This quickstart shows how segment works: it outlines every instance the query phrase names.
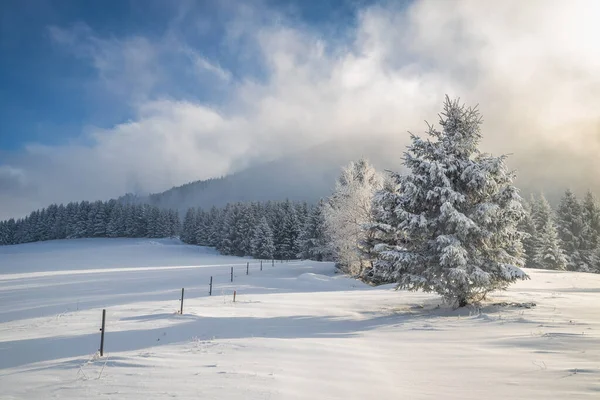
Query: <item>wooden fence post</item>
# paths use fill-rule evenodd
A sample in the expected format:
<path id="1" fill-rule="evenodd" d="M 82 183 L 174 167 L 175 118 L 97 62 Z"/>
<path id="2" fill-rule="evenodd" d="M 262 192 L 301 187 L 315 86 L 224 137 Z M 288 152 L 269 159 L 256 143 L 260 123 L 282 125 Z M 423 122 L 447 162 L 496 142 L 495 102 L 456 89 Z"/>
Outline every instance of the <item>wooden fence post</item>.
<path id="1" fill-rule="evenodd" d="M 100 330 L 101 332 L 100 352 L 100 356 L 102 357 L 103 356 L 104 348 L 105 327 L 105 325 L 106 310 L 104 309 L 103 308 L 102 314 L 102 326 Z"/>
<path id="2" fill-rule="evenodd" d="M 249 262 L 247 262 L 247 268 L 246 275 L 249 275 Z"/>
<path id="3" fill-rule="evenodd" d="M 212 292 L 213 278 L 211 275 L 210 279 L 209 288 L 209 296 L 213 295 L 212 294 Z"/>
<path id="4" fill-rule="evenodd" d="M 234 291 L 233 294 L 233 301 L 235 304 L 236 298 L 236 291 Z"/>
<path id="5" fill-rule="evenodd" d="M 181 315 L 183 314 L 183 310 L 184 294 L 184 288 L 182 288 L 181 295 L 181 300 L 180 313 Z"/>
<path id="6" fill-rule="evenodd" d="M 263 267 L 263 262 L 261 259 L 260 264 L 260 271 L 262 271 Z"/>
<path id="7" fill-rule="evenodd" d="M 233 267 L 231 267 L 231 276 L 230 281 L 233 282 Z"/>

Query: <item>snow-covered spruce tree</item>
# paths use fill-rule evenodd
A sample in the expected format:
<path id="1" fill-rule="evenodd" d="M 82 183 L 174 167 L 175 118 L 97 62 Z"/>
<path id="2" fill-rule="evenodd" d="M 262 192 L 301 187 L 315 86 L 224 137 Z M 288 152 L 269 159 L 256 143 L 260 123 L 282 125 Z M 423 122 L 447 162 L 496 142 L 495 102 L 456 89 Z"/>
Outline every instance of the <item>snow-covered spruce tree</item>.
<path id="1" fill-rule="evenodd" d="M 536 267 L 540 268 L 556 270 L 565 270 L 567 265 L 567 260 L 560 246 L 560 243 L 555 225 L 550 218 L 546 223 L 537 230 L 536 248 L 533 263 Z"/>
<path id="2" fill-rule="evenodd" d="M 308 212 L 308 216 L 298 239 L 299 251 L 298 257 L 302 259 L 308 259 L 318 261 L 328 261 L 332 259 L 330 244 L 325 228 L 324 208 L 325 204 L 323 200 L 320 200 L 319 204 L 311 208 Z"/>
<path id="3" fill-rule="evenodd" d="M 375 258 L 373 268 L 365 273 L 363 277 L 364 280 L 373 284 L 395 283 L 397 279 L 396 272 L 396 266 L 393 260 L 381 256 L 379 253 L 393 251 L 404 251 L 407 238 L 404 232 L 396 228 L 401 224 L 395 212 L 399 199 L 398 174 L 392 173 L 384 176 L 384 181 L 382 189 L 377 192 L 373 199 L 372 208 L 373 222 L 368 225 L 369 235 L 364 243 L 365 248 L 369 248 Z"/>
<path id="4" fill-rule="evenodd" d="M 299 244 L 298 240 L 300 233 L 301 226 L 296 211 L 296 209 L 291 202 L 284 203 L 283 228 L 281 240 L 281 258 L 287 260 L 296 259 L 299 252 Z"/>
<path id="5" fill-rule="evenodd" d="M 521 240 L 522 234 L 517 229 L 517 224 L 524 215 L 518 190 L 512 185 L 514 174 L 508 171 L 505 164 L 505 156 L 493 157 L 479 151 L 481 117 L 477 109 L 467 108 L 446 96 L 443 113 L 440 118 L 441 132 L 430 125 L 428 134 L 432 140 L 425 140 L 411 134 L 412 142 L 405 154 L 404 163 L 412 173 L 408 175 L 394 174 L 397 186 L 396 199 L 387 200 L 397 204 L 389 224 L 402 235 L 406 234 L 409 240 L 392 249 L 380 252 L 379 257 L 388 263 L 400 288 L 438 293 L 447 301 L 461 307 L 484 298 L 489 291 L 505 289 L 511 283 L 528 277 L 519 267 L 523 265 Z"/>
<path id="6" fill-rule="evenodd" d="M 271 229 L 265 217 L 263 217 L 256 226 L 252 238 L 252 251 L 251 253 L 254 258 L 261 259 L 272 259 L 274 254 L 275 248 L 273 241 L 273 237 Z"/>
<path id="7" fill-rule="evenodd" d="M 525 261 L 525 267 L 530 268 L 540 268 L 536 262 L 536 254 L 538 242 L 538 236 L 535 222 L 534 222 L 532 214 L 532 208 L 535 200 L 532 195 L 531 201 L 524 201 L 523 203 L 525 215 L 520 222 L 518 227 L 520 231 L 524 233 L 522 241 Z"/>
<path id="8" fill-rule="evenodd" d="M 208 213 L 202 209 L 198 208 L 196 216 L 196 224 L 195 239 L 195 243 L 200 246 L 207 246 L 208 237 L 209 233 L 209 228 Z"/>
<path id="9" fill-rule="evenodd" d="M 382 187 L 382 177 L 367 160 L 362 159 L 356 162 L 352 162 L 342 170 L 341 174 L 337 181 L 333 195 L 327 201 L 324 208 L 325 225 L 327 234 L 331 240 L 333 254 L 339 268 L 346 273 L 356 276 L 360 276 L 366 268 L 372 268 L 372 260 L 360 249 L 367 235 L 368 225 L 373 222 L 372 215 L 372 202 L 374 194 Z"/>
<path id="10" fill-rule="evenodd" d="M 240 255 L 244 256 L 251 255 L 253 250 L 252 241 L 255 227 L 257 223 L 252 208 L 250 204 L 238 204 L 240 215 L 237 223 L 236 230 L 238 234 L 238 241 L 236 246 Z"/>
<path id="11" fill-rule="evenodd" d="M 584 240 L 585 229 L 583 209 L 581 204 L 575 195 L 571 190 L 567 190 L 560 203 L 557 209 L 556 216 L 558 230 L 558 234 L 562 248 L 567 258 L 567 269 L 573 271 L 588 271 L 588 267 L 581 252 L 584 246 L 585 238 Z"/>
<path id="12" fill-rule="evenodd" d="M 223 215 L 221 210 L 213 206 L 209 212 L 209 222 L 207 238 L 207 246 L 216 247 L 219 245 L 221 239 L 220 232 L 220 226 L 223 220 Z"/>
<path id="13" fill-rule="evenodd" d="M 583 253 L 583 257 L 591 272 L 600 273 L 600 206 L 597 200 L 590 190 L 588 191 L 583 201 L 583 211 L 585 227 L 584 244 Z"/>
<path id="14" fill-rule="evenodd" d="M 123 214 L 123 205 L 119 203 L 113 207 L 109 217 L 109 222 L 107 225 L 107 236 L 113 238 L 120 237 L 124 236 L 124 232 L 122 228 Z"/>
<path id="15" fill-rule="evenodd" d="M 196 221 L 196 213 L 195 209 L 190 207 L 187 211 L 184 218 L 181 235 L 181 240 L 185 243 L 192 244 L 196 242 L 194 233 L 194 229 Z"/>
<path id="16" fill-rule="evenodd" d="M 532 262 L 533 268 L 538 268 L 558 270 L 566 270 L 567 260 L 561 247 L 553 210 L 543 194 L 540 194 L 537 199 L 532 195 L 530 203 L 531 211 L 531 218 L 533 222 L 535 230 L 535 239 L 532 244 L 536 247 L 533 251 L 534 255 Z"/>

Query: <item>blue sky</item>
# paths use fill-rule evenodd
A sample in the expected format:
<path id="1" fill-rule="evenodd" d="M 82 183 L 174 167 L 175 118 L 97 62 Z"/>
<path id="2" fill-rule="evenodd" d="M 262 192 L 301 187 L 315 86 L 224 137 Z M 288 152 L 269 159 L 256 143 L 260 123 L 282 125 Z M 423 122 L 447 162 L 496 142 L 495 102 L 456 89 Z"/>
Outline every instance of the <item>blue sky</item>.
<path id="1" fill-rule="evenodd" d="M 593 0 L 550 2 L 543 0 L 484 2 L 465 0 L 332 0 L 326 1 L 226 0 L 222 1 L 114 0 L 0 0 L 0 219 L 22 215 L 49 204 L 80 200 L 108 199 L 129 192 L 158 192 L 187 182 L 219 176 L 317 145 L 365 135 L 382 141 L 393 135 L 408 142 L 408 131 L 423 132 L 424 120 L 435 122 L 445 94 L 460 97 L 466 104 L 478 104 L 485 118 L 484 151 L 513 154 L 510 165 L 520 169 L 520 185 L 538 189 L 570 186 L 577 191 L 600 186 L 600 134 L 600 56 L 598 49 L 600 2 Z"/>
<path id="2" fill-rule="evenodd" d="M 106 39 L 136 36 L 159 41 L 167 32 L 194 47 L 197 52 L 230 72 L 233 80 L 252 75 L 259 78 L 262 74 L 260 60 L 242 59 L 236 48 L 229 48 L 222 45 L 227 23 L 235 17 L 236 2 L 193 1 L 97 0 L 86 1 L 72 0 L 36 0 L 18 1 L 14 0 L 0 3 L 0 48 L 0 118 L 2 125 L 0 140 L 0 150 L 10 151 L 19 149 L 29 142 L 56 144 L 77 138 L 86 126 L 108 127 L 133 117 L 126 100 L 116 94 L 97 85 L 98 73 L 85 57 L 79 57 L 52 37 L 52 28 L 70 29 L 83 24 L 97 37 Z M 291 23 L 310 27 L 328 36 L 343 35 L 344 31 L 355 24 L 357 11 L 369 3 L 363 0 L 332 0 L 328 1 L 273 1 L 255 2 L 255 6 L 265 11 L 264 19 L 270 18 L 273 12 L 282 13 Z M 223 87 L 215 88 L 211 81 L 191 86 L 175 78 L 164 85 L 153 88 L 147 96 L 169 95 L 217 103 L 228 93 Z M 171 71 L 184 70 L 185 61 L 183 56 L 173 61 Z M 199 18 L 204 19 L 200 27 Z"/>

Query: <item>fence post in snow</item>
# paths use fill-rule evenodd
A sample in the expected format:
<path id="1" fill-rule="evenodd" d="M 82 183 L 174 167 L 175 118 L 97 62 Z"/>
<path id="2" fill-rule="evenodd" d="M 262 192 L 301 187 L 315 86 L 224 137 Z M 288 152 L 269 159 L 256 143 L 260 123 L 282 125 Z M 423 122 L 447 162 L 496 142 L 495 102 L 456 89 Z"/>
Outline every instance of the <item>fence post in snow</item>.
<path id="1" fill-rule="evenodd" d="M 235 304 L 236 298 L 236 291 L 234 291 L 233 294 L 233 301 Z"/>
<path id="2" fill-rule="evenodd" d="M 211 275 L 210 279 L 209 288 L 209 296 L 213 295 L 212 294 L 212 288 L 213 278 Z"/>
<path id="3" fill-rule="evenodd" d="M 183 314 L 183 310 L 184 294 L 184 288 L 182 288 L 181 295 L 181 300 L 180 313 L 181 315 Z"/>
<path id="4" fill-rule="evenodd" d="M 274 266 L 274 259 L 272 259 L 272 266 Z"/>
<path id="5" fill-rule="evenodd" d="M 263 267 L 263 262 L 261 259 L 260 264 L 260 271 L 262 271 Z"/>
<path id="6" fill-rule="evenodd" d="M 249 275 L 249 262 L 247 262 L 247 268 L 246 275 Z"/>
<path id="7" fill-rule="evenodd" d="M 100 349 L 99 349 L 101 358 L 103 356 L 104 348 L 105 325 L 105 323 L 106 310 L 104 309 L 103 309 L 102 314 L 102 326 L 100 330 L 101 332 L 101 336 Z"/>
<path id="8" fill-rule="evenodd" d="M 233 267 L 231 267 L 231 276 L 230 281 L 233 282 Z"/>

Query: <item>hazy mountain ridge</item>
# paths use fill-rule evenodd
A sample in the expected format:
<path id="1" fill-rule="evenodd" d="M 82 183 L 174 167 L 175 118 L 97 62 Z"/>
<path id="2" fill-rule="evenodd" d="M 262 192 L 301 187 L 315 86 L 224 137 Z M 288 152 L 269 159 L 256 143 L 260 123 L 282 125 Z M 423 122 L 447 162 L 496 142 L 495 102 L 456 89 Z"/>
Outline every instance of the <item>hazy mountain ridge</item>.
<path id="1" fill-rule="evenodd" d="M 331 193 L 336 179 L 339 175 L 342 167 L 352 161 L 364 157 L 368 159 L 379 169 L 391 168 L 396 169 L 401 168 L 401 156 L 405 146 L 397 139 L 376 137 L 356 137 L 351 140 L 337 141 L 329 141 L 306 150 L 296 151 L 289 155 L 276 160 L 253 166 L 236 173 L 222 177 L 192 182 L 158 193 L 142 196 L 127 195 L 118 199 L 123 202 L 147 203 L 164 208 L 171 208 L 183 211 L 191 207 L 209 208 L 213 206 L 223 206 L 230 202 L 263 201 L 279 201 L 287 199 L 298 201 L 315 202 Z"/>

